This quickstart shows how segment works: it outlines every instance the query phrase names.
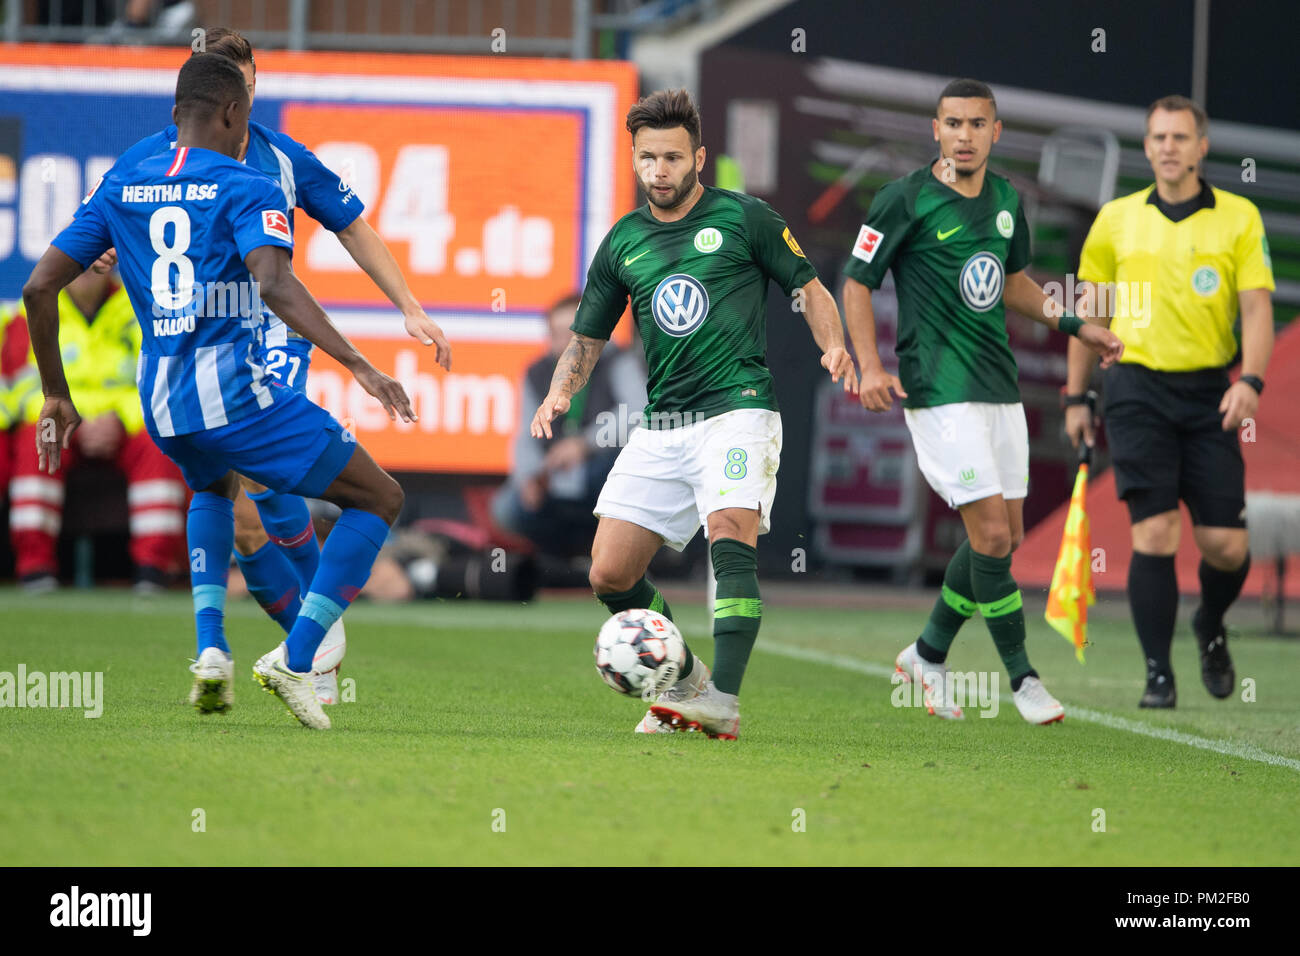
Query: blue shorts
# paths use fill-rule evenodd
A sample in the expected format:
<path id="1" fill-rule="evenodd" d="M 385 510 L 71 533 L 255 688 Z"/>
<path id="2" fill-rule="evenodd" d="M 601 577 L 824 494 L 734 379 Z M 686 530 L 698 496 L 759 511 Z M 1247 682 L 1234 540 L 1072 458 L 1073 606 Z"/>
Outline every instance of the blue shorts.
<path id="1" fill-rule="evenodd" d="M 255 357 L 263 366 L 268 375 L 286 387 L 300 393 L 304 393 L 313 347 L 309 341 L 296 337 L 288 337 L 284 344 L 271 346 L 260 343 L 255 351 Z"/>
<path id="2" fill-rule="evenodd" d="M 202 491 L 232 470 L 278 492 L 319 498 L 346 466 L 357 446 L 356 440 L 335 418 L 300 393 L 272 381 L 268 386 L 275 399 L 271 406 L 219 428 L 167 437 L 152 436 L 159 449 L 178 465 L 189 488 Z"/>

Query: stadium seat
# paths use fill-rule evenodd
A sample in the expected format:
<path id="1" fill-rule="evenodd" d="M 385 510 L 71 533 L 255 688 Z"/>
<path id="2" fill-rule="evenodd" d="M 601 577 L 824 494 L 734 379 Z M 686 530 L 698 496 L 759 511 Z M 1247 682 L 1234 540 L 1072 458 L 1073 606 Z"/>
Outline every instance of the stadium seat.
<path id="1" fill-rule="evenodd" d="M 1039 172 L 1039 185 L 1059 196 L 1096 209 L 1114 197 L 1119 166 L 1120 150 L 1117 138 L 1109 130 L 1077 127 L 1065 127 L 1055 131 L 1043 142 Z"/>

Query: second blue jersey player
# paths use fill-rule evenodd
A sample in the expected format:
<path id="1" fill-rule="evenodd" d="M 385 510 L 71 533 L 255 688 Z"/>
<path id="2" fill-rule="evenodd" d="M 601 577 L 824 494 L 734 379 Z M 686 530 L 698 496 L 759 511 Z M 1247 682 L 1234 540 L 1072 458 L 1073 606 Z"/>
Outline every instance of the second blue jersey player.
<path id="1" fill-rule="evenodd" d="M 351 188 L 300 142 L 252 121 L 236 158 L 277 182 L 287 205 L 288 229 L 292 233 L 295 206 L 339 237 L 341 244 L 403 314 L 406 332 L 426 345 L 433 345 L 443 368 L 450 366 L 450 348 L 441 330 L 427 315 L 414 297 L 387 246 L 361 216 L 365 206 Z M 299 496 L 280 494 L 244 476 L 235 504 L 235 556 L 252 597 L 287 632 L 292 625 L 317 567 L 320 554 L 306 502 Z M 294 391 L 304 392 L 313 345 L 268 311 L 257 335 L 257 358 L 270 376 Z M 227 57 L 242 71 L 251 103 L 256 89 L 256 70 L 252 46 L 238 32 L 216 27 L 205 32 L 205 52 Z M 337 624 L 322 643 L 313 670 L 316 693 L 323 704 L 338 701 L 338 666 L 347 645 L 342 625 Z M 132 168 L 148 157 L 174 152 L 179 130 L 173 125 L 134 144 L 120 157 L 110 173 Z"/>
<path id="2" fill-rule="evenodd" d="M 191 58 L 179 72 L 173 116 L 178 126 L 176 149 L 107 174 L 86 200 L 79 216 L 52 241 L 24 288 L 31 338 L 46 400 L 39 419 L 38 452 L 42 467 L 53 472 L 80 420 L 69 392 L 58 347 L 58 291 L 112 246 L 117 249 L 122 279 L 144 333 L 136 376 L 147 430 L 195 492 L 186 527 L 199 650 L 196 703 L 206 712 L 228 710 L 234 664 L 224 637 L 225 582 L 234 539 L 233 508 L 239 473 L 282 495 L 322 497 L 343 510 L 328 538 L 285 641 L 256 662 L 254 674 L 306 726 L 324 729 L 331 725 L 313 690 L 311 671 L 318 646 L 363 585 L 404 499 L 400 488 L 330 414 L 267 375 L 258 357 L 259 296 L 276 314 L 342 364 L 393 418 L 415 419 L 401 384 L 378 371 L 341 335 L 292 271 L 286 198 L 274 181 L 234 159 L 247 136 L 249 100 L 240 70 L 226 58 L 206 53 Z"/>

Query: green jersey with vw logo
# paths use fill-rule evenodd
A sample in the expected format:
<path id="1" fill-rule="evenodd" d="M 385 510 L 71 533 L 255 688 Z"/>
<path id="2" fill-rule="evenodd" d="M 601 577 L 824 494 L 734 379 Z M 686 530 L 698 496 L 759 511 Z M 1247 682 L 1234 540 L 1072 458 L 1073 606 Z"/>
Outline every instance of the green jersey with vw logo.
<path id="1" fill-rule="evenodd" d="M 986 170 L 981 194 L 969 199 L 936 178 L 928 165 L 883 186 L 875 196 L 844 273 L 872 290 L 880 288 L 887 270 L 893 269 L 898 302 L 897 351 L 900 381 L 908 395 L 903 407 L 922 408 L 962 402 L 1019 403 L 1017 367 L 1009 345 L 1002 295 L 1006 277 L 1027 267 L 1030 255 L 1028 228 L 1019 196 L 1007 179 Z"/>
<path id="2" fill-rule="evenodd" d="M 745 408 L 777 410 L 772 377 L 766 365 L 765 315 L 768 278 L 775 280 L 788 296 L 817 276 L 783 221 L 766 203 L 751 196 L 706 186 L 701 197 L 687 215 L 674 223 L 656 220 L 646 204 L 621 218 L 603 240 L 593 259 L 572 332 L 607 340 L 631 297 L 633 315 L 644 345 L 648 369 L 646 423 L 651 427 L 667 427 Z"/>

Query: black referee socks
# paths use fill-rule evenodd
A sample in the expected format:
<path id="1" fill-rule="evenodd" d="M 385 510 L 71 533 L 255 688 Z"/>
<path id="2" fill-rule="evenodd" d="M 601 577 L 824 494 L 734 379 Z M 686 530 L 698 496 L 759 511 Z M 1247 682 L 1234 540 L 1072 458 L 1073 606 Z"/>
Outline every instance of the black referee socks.
<path id="1" fill-rule="evenodd" d="M 1194 621 L 1194 628 L 1197 633 L 1212 637 L 1217 635 L 1223 624 L 1223 618 L 1227 610 L 1239 595 L 1251 565 L 1249 552 L 1242 565 L 1234 571 L 1223 571 L 1215 568 L 1202 559 L 1199 566 L 1202 600 Z"/>
<path id="2" fill-rule="evenodd" d="M 1170 671 L 1170 649 L 1176 621 L 1178 602 L 1178 590 L 1174 556 L 1153 555 L 1134 551 L 1128 573 L 1128 595 L 1132 616 L 1139 640 L 1150 670 Z"/>

